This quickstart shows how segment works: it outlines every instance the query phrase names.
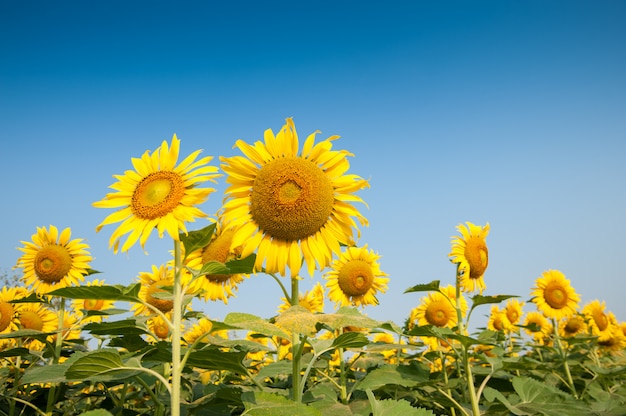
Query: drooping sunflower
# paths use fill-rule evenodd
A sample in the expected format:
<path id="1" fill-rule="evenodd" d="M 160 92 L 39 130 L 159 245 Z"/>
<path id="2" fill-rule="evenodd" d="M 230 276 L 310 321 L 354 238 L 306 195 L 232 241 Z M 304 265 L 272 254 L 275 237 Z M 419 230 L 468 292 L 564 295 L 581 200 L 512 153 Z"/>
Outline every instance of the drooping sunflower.
<path id="1" fill-rule="evenodd" d="M 531 293 L 533 297 L 531 301 L 536 304 L 537 308 L 548 318 L 561 319 L 575 314 L 581 297 L 575 292 L 570 283 L 563 273 L 557 270 L 549 270 L 542 273 L 542 276 L 536 280 L 535 285 Z"/>
<path id="2" fill-rule="evenodd" d="M 257 250 L 255 269 L 260 271 L 264 265 L 266 272 L 278 272 L 284 276 L 288 266 L 293 277 L 298 274 L 304 260 L 312 276 L 317 263 L 320 270 L 328 266 L 332 260 L 332 255 L 340 253 L 340 244 L 353 245 L 354 230 L 360 233 L 354 218 L 358 219 L 361 225 L 367 225 L 367 221 L 351 203 L 364 201 L 353 193 L 369 186 L 368 181 L 356 175 L 346 173 L 350 167 L 347 157 L 354 155 L 344 150 L 332 150 L 332 142 L 339 136 L 333 136 L 316 144 L 315 137 L 317 131 L 308 136 L 300 154 L 298 136 L 292 119 L 288 118 L 278 134 L 274 135 L 271 129 L 265 131 L 264 142 L 257 141 L 253 146 L 239 139 L 235 145 L 245 156 L 221 157 L 221 168 L 227 175 L 228 186 L 224 207 L 224 219 L 236 228 L 232 246 L 242 246 L 242 257 L 246 257 Z"/>
<path id="3" fill-rule="evenodd" d="M 419 326 L 432 325 L 439 327 L 447 327 L 452 328 L 456 326 L 458 322 L 457 310 L 454 305 L 455 300 L 442 293 L 433 291 L 429 293 L 421 299 L 420 305 L 415 308 L 411 311 L 410 321 L 414 324 L 417 323 Z"/>
<path id="4" fill-rule="evenodd" d="M 458 265 L 458 270 L 460 281 L 460 287 L 465 292 L 473 292 L 477 290 L 481 293 L 485 289 L 484 274 L 488 266 L 488 248 L 486 244 L 486 238 L 490 230 L 489 222 L 483 227 L 475 225 L 470 222 L 466 222 L 466 225 L 460 224 L 456 227 L 462 236 L 454 236 L 451 241 L 452 247 L 449 257 L 452 262 Z"/>
<path id="5" fill-rule="evenodd" d="M 92 259 L 88 250 L 89 246 L 80 239 L 71 239 L 71 228 L 66 228 L 59 234 L 57 227 L 51 225 L 49 230 L 44 227 L 37 227 L 37 233 L 32 235 L 32 242 L 22 241 L 24 247 L 17 248 L 24 253 L 18 260 L 16 267 L 23 268 L 23 280 L 35 293 L 44 294 L 56 289 L 80 284 L 89 272 L 89 264 Z"/>
<path id="6" fill-rule="evenodd" d="M 72 304 L 73 309 L 80 319 L 81 323 L 85 324 L 92 322 L 102 322 L 104 315 L 93 314 L 87 315 L 88 311 L 105 311 L 114 307 L 115 301 L 111 300 L 93 299 L 75 299 Z M 86 283 L 86 287 L 97 286 L 103 286 L 105 282 L 94 278 L 94 280 Z"/>
<path id="7" fill-rule="evenodd" d="M 526 333 L 532 336 L 535 342 L 541 345 L 543 345 L 548 341 L 553 329 L 552 325 L 548 319 L 541 313 L 536 311 L 532 311 L 527 314 L 524 323 Z"/>
<path id="8" fill-rule="evenodd" d="M 153 229 L 157 228 L 160 239 L 165 231 L 173 239 L 179 241 L 179 232 L 188 233 L 184 222 L 193 222 L 197 218 L 208 217 L 196 206 L 203 203 L 215 189 L 196 187 L 206 181 L 215 182 L 215 178 L 221 176 L 217 173 L 217 167 L 208 165 L 213 157 L 209 156 L 196 160 L 201 150 L 195 151 L 177 165 L 180 145 L 180 141 L 174 134 L 170 147 L 165 140 L 151 155 L 148 150 L 139 158 L 131 158 L 134 170 L 128 170 L 122 175 L 113 175 L 117 182 L 109 187 L 117 192 L 108 193 L 103 200 L 92 203 L 94 207 L 118 209 L 106 217 L 102 223 L 97 226 L 96 232 L 106 225 L 121 222 L 109 240 L 109 248 L 113 247 L 114 253 L 118 252 L 121 238 L 125 235 L 129 234 L 121 248 L 122 252 L 128 251 L 138 240 L 143 249 Z"/>
<path id="9" fill-rule="evenodd" d="M 299 296 L 299 305 L 305 308 L 312 313 L 322 313 L 324 309 L 324 289 L 320 282 L 318 282 L 311 290 L 304 293 Z M 284 302 L 279 306 L 278 311 L 279 313 L 283 313 L 292 306 L 287 298 L 280 298 Z"/>
<path id="10" fill-rule="evenodd" d="M 141 284 L 138 297 L 161 312 L 166 314 L 172 311 L 174 304 L 169 293 L 171 296 L 171 289 L 174 284 L 174 268 L 170 265 L 164 264 L 160 266 L 152 265 L 152 272 L 141 272 L 139 275 L 139 280 Z M 152 308 L 140 303 L 134 303 L 131 307 L 135 315 L 153 315 L 156 313 Z M 181 277 L 181 281 L 184 287 L 190 277 L 186 274 L 182 273 Z"/>
<path id="11" fill-rule="evenodd" d="M 601 342 L 611 337 L 612 335 L 612 326 L 617 324 L 617 320 L 614 314 L 606 311 L 606 305 L 604 301 L 594 300 L 584 306 L 582 312 L 586 319 L 592 335 L 599 337 L 597 341 Z"/>
<path id="12" fill-rule="evenodd" d="M 224 227 L 222 221 L 218 221 L 216 225 L 216 230 L 210 242 L 204 247 L 196 250 L 189 254 L 185 262 L 187 267 L 196 270 L 200 270 L 204 264 L 213 261 L 224 263 L 231 260 L 237 259 L 241 253 L 241 247 L 232 247 L 232 243 L 235 232 L 234 228 L 230 227 Z M 248 275 L 242 274 L 206 274 L 193 280 L 190 285 L 189 291 L 195 293 L 206 301 L 209 300 L 215 301 L 219 300 L 227 304 L 229 298 L 234 296 L 238 286 L 244 279 Z"/>
<path id="13" fill-rule="evenodd" d="M 379 303 L 375 293 L 386 292 L 389 279 L 386 273 L 380 270 L 378 260 L 380 256 L 366 246 L 360 247 L 347 247 L 339 258 L 333 262 L 331 269 L 325 273 L 324 277 L 327 281 L 326 286 L 329 290 L 328 298 L 340 306 L 346 306 L 351 305 L 356 306 L 375 305 Z"/>

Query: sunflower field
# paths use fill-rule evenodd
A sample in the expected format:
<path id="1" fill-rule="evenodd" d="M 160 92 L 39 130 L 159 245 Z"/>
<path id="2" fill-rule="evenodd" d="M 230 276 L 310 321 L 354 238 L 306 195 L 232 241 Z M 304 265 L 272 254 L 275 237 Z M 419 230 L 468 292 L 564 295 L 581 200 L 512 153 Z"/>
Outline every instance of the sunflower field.
<path id="1" fill-rule="evenodd" d="M 486 295 L 490 225 L 458 224 L 448 255 L 451 265 L 451 282 L 417 282 L 404 293 L 416 297 L 416 306 L 401 323 L 376 321 L 364 313 L 364 307 L 378 304 L 377 294 L 386 292 L 389 279 L 377 251 L 359 243 L 360 229 L 369 223 L 359 210 L 366 202 L 356 194 L 370 183 L 350 170 L 349 151 L 332 149 L 337 136 L 317 141 L 317 131 L 309 135 L 301 146 L 293 120 L 289 118 L 277 134 L 266 129 L 263 141 L 234 143 L 240 156 L 218 158 L 219 166 L 198 150 L 181 158 L 178 137 L 132 160 L 132 169 L 113 175 L 115 182 L 95 207 L 110 210 L 96 230 L 112 229 L 108 246 L 116 253 L 124 253 L 137 244 L 143 248 L 150 237 L 172 240 L 172 252 L 162 254 L 150 271 L 140 272 L 130 285 L 108 285 L 91 266 L 90 247 L 67 228 L 39 226 L 30 239 L 20 242 L 19 285 L 5 285 L 0 293 L 0 415 L 176 416 L 267 415 L 403 416 L 554 415 L 626 415 L 626 328 L 600 299 L 584 305 L 567 277 L 558 270 L 546 270 L 536 281 L 528 301 L 516 295 Z M 258 273 L 270 276 L 283 293 L 283 303 L 274 317 L 232 312 L 221 321 L 211 319 L 193 302 L 227 302 L 244 282 Z M 199 208 L 216 190 L 210 186 L 223 178 L 227 185 L 220 210 L 212 217 Z M 302 294 L 298 283 L 319 273 L 313 289 Z M 470 321 L 477 308 L 489 311 L 487 323 Z M 195 230 L 189 225 L 202 218 L 211 225 Z M 333 313 L 324 313 L 325 298 L 334 304 Z M 523 312 L 527 301 L 535 311 Z"/>

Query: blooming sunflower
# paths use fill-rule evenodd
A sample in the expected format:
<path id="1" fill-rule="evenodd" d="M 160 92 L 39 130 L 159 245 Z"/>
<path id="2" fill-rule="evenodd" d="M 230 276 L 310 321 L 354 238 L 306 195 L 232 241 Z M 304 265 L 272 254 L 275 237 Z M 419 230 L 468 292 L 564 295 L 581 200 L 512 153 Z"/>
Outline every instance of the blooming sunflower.
<path id="1" fill-rule="evenodd" d="M 183 338 L 190 346 L 192 344 L 200 338 L 212 332 L 213 327 L 212 322 L 208 319 L 203 317 L 186 332 L 184 333 Z"/>
<path id="2" fill-rule="evenodd" d="M 334 261 L 330 270 L 325 273 L 324 277 L 327 281 L 326 286 L 329 290 L 329 297 L 336 305 L 345 306 L 349 305 L 362 306 L 370 304 L 375 305 L 379 303 L 375 295 L 378 292 L 386 293 L 389 278 L 384 277 L 388 274 L 381 271 L 378 262 L 380 256 L 371 250 L 366 245 L 362 247 L 349 247 L 341 254 L 340 258 Z"/>
<path id="3" fill-rule="evenodd" d="M 606 306 L 604 301 L 594 300 L 583 307 L 582 313 L 585 316 L 592 335 L 600 337 L 598 339 L 599 343 L 612 336 L 612 326 L 618 324 L 614 314 L 611 312 L 605 312 Z"/>
<path id="4" fill-rule="evenodd" d="M 87 250 L 89 246 L 80 239 L 71 239 L 71 228 L 66 228 L 59 234 L 57 227 L 51 225 L 49 231 L 45 227 L 37 228 L 37 233 L 32 235 L 32 242 L 22 241 L 25 247 L 17 248 L 24 253 L 18 260 L 16 267 L 21 267 L 24 273 L 23 278 L 26 285 L 30 286 L 35 293 L 44 294 L 56 289 L 80 284 L 85 279 L 85 275 L 89 273 L 89 262 L 93 259 Z"/>
<path id="5" fill-rule="evenodd" d="M 512 330 L 513 326 L 508 319 L 507 315 L 505 310 L 501 309 L 496 305 L 491 306 L 490 314 L 487 325 L 487 328 L 493 331 L 499 332 L 500 331 L 507 331 Z"/>
<path id="6" fill-rule="evenodd" d="M 553 329 L 552 325 L 548 319 L 541 313 L 536 311 L 532 311 L 527 314 L 524 325 L 528 327 L 524 330 L 526 330 L 527 334 L 531 335 L 536 342 L 543 345 L 549 337 Z"/>
<path id="7" fill-rule="evenodd" d="M 241 247 L 231 248 L 232 243 L 235 231 L 232 227 L 224 227 L 222 221 L 217 221 L 216 231 L 213 235 L 211 240 L 205 247 L 197 249 L 190 253 L 185 262 L 188 268 L 195 270 L 200 270 L 204 264 L 212 261 L 216 261 L 222 263 L 239 258 L 241 251 Z M 189 291 L 197 294 L 205 300 L 222 301 L 227 304 L 230 297 L 235 296 L 234 293 L 239 285 L 247 275 L 243 274 L 206 274 L 193 280 L 190 285 Z"/>
<path id="8" fill-rule="evenodd" d="M 555 270 L 547 270 L 535 282 L 536 287 L 532 289 L 532 297 L 531 301 L 536 304 L 538 309 L 548 318 L 561 319 L 575 314 L 580 297 L 571 286 L 569 281 L 562 272 Z"/>
<path id="9" fill-rule="evenodd" d="M 456 326 L 458 322 L 457 310 L 454 305 L 455 300 L 440 292 L 429 292 L 426 296 L 422 297 L 420 305 L 412 310 L 410 320 L 414 325 L 416 322 L 419 326 L 432 325 L 439 327 L 447 327 L 452 328 Z"/>
<path id="10" fill-rule="evenodd" d="M 28 296 L 28 292 L 26 289 L 19 287 L 10 287 L 3 286 L 0 292 L 0 333 L 8 333 L 18 330 L 15 318 L 21 308 L 22 304 L 18 303 L 9 303 L 12 301 L 23 298 Z"/>
<path id="11" fill-rule="evenodd" d="M 508 321 L 513 325 L 519 324 L 518 323 L 523 314 L 523 307 L 525 302 L 521 301 L 512 298 L 507 301 L 504 308 Z"/>
<path id="12" fill-rule="evenodd" d="M 215 189 L 211 188 L 198 188 L 197 185 L 207 181 L 215 182 L 217 167 L 208 165 L 212 159 L 211 155 L 195 161 L 201 150 L 194 152 L 177 165 L 180 145 L 180 141 L 174 134 L 170 147 L 165 140 L 151 155 L 148 150 L 139 158 L 131 158 L 134 170 L 128 170 L 122 175 L 113 175 L 117 182 L 109 187 L 117 192 L 108 193 L 103 200 L 94 202 L 93 206 L 100 208 L 117 208 L 118 210 L 108 215 L 96 228 L 97 232 L 105 225 L 121 222 L 110 238 L 109 245 L 117 254 L 121 238 L 130 232 L 121 248 L 122 252 L 128 251 L 138 240 L 143 248 L 153 229 L 157 228 L 160 239 L 166 231 L 171 238 L 178 241 L 180 232 L 187 233 L 185 221 L 193 222 L 197 218 L 208 216 L 195 206 L 203 203 Z"/>
<path id="13" fill-rule="evenodd" d="M 367 221 L 351 203 L 364 201 L 353 193 L 369 186 L 368 181 L 352 174 L 348 175 L 349 163 L 346 156 L 354 156 L 345 150 L 333 151 L 331 141 L 339 137 L 334 136 L 315 144 L 316 131 L 307 137 L 300 155 L 298 136 L 292 119 L 288 118 L 278 134 L 274 135 L 271 129 L 265 131 L 264 142 L 258 141 L 252 146 L 239 139 L 235 145 L 245 156 L 221 157 L 222 169 L 227 175 L 227 188 L 223 214 L 226 221 L 236 227 L 233 246 L 242 246 L 242 257 L 246 257 L 257 251 L 255 267 L 259 271 L 265 264 L 265 270 L 271 273 L 278 272 L 284 276 L 288 265 L 293 277 L 298 274 L 304 259 L 312 276 L 317 264 L 321 270 L 332 262 L 333 253 L 340 254 L 340 244 L 353 245 L 354 228 L 359 231 L 353 217 L 357 218 L 361 225 L 367 225 Z"/>
<path id="14" fill-rule="evenodd" d="M 72 304 L 72 306 L 75 312 L 80 318 L 81 323 L 102 322 L 103 318 L 103 315 L 93 314 L 95 315 L 85 315 L 85 312 L 92 311 L 104 311 L 113 308 L 115 302 L 111 300 L 93 299 L 75 299 Z M 93 286 L 98 287 L 104 285 L 104 281 L 94 279 L 93 281 L 87 282 L 86 286 L 91 287 Z"/>
<path id="15" fill-rule="evenodd" d="M 490 229 L 489 222 L 483 227 L 475 225 L 470 222 L 466 222 L 466 225 L 460 224 L 456 227 L 461 234 L 461 236 L 452 237 L 452 249 L 449 255 L 452 262 L 458 264 L 458 271 L 460 279 L 460 287 L 465 292 L 472 292 L 479 289 L 480 294 L 485 289 L 484 274 L 488 265 L 488 248 L 485 241 Z"/>
<path id="16" fill-rule="evenodd" d="M 162 340 L 167 340 L 170 335 L 170 327 L 167 321 L 160 316 L 155 316 L 147 319 L 147 326 L 153 336 L 149 338 L 155 338 L 155 341 Z M 171 319 L 171 314 L 166 314 L 167 319 Z"/>
<path id="17" fill-rule="evenodd" d="M 305 308 L 312 313 L 323 313 L 324 307 L 324 288 L 318 281 L 312 290 L 305 292 L 305 294 L 299 296 L 299 305 Z M 287 298 L 282 298 L 283 303 L 279 306 L 278 310 L 279 314 L 284 312 L 292 306 Z"/>
<path id="18" fill-rule="evenodd" d="M 578 334 L 582 334 L 586 333 L 587 329 L 587 325 L 584 319 L 584 317 L 578 314 L 574 314 L 574 315 L 561 319 L 559 323 L 559 336 L 565 338 L 569 338 L 574 336 Z"/>
<path id="19" fill-rule="evenodd" d="M 24 303 L 19 310 L 17 319 L 18 325 L 21 329 L 28 329 L 38 331 L 45 333 L 53 333 L 58 327 L 58 318 L 57 314 L 47 308 L 44 304 L 38 303 Z M 42 342 L 34 339 L 27 339 L 24 345 L 33 350 L 42 350 L 46 345 Z M 48 338 L 52 339 L 52 335 Z"/>
<path id="20" fill-rule="evenodd" d="M 174 284 L 174 268 L 168 265 L 162 265 L 158 267 L 153 264 L 151 272 L 143 272 L 139 274 L 139 280 L 141 284 L 138 296 L 154 308 L 165 314 L 172 311 L 174 304 L 172 299 L 168 299 L 165 295 L 172 292 L 166 288 L 171 288 Z M 156 312 L 148 306 L 140 303 L 134 303 L 131 308 L 136 315 L 152 315 Z M 185 273 L 181 275 L 183 287 L 188 281 L 189 275 Z"/>

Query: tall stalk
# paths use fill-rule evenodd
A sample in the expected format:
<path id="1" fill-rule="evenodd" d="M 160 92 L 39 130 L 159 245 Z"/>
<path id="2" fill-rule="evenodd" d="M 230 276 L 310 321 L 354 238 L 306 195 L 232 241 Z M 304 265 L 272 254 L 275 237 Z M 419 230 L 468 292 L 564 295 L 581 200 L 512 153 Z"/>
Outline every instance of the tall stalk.
<path id="1" fill-rule="evenodd" d="M 301 402 L 302 398 L 300 387 L 301 357 L 300 334 L 294 331 L 291 338 L 292 350 L 292 399 L 296 402 Z M 299 278 L 297 275 L 291 277 L 291 297 L 290 302 L 292 306 L 299 305 Z"/>
<path id="2" fill-rule="evenodd" d="M 175 263 L 173 293 L 173 306 L 172 329 L 171 343 L 172 347 L 171 396 L 171 416 L 180 416 L 180 398 L 181 376 L 182 372 L 181 363 L 181 341 L 182 305 L 183 301 L 182 297 L 181 282 L 182 263 L 181 256 L 181 244 L 179 240 L 174 240 L 174 259 Z"/>

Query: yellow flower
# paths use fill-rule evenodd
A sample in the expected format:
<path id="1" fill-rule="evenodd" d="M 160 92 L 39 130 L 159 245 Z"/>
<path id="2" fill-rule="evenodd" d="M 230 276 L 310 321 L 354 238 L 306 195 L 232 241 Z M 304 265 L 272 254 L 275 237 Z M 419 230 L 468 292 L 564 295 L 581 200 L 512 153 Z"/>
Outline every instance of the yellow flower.
<path id="1" fill-rule="evenodd" d="M 299 295 L 299 305 L 305 308 L 312 313 L 323 313 L 324 307 L 324 288 L 318 281 L 311 291 L 307 291 L 304 295 Z M 288 308 L 292 306 L 287 298 L 282 298 L 283 304 L 279 305 L 278 312 L 281 313 L 285 312 Z"/>
<path id="2" fill-rule="evenodd" d="M 611 312 L 605 312 L 606 305 L 604 301 L 595 300 L 585 305 L 582 311 L 587 320 L 588 325 L 591 330 L 592 335 L 599 337 L 597 342 L 602 342 L 613 336 L 612 331 L 612 325 L 617 325 L 617 321 L 614 314 Z"/>
<path id="3" fill-rule="evenodd" d="M 152 272 L 143 272 L 139 274 L 139 279 L 141 284 L 138 296 L 152 307 L 140 303 L 136 303 L 131 306 L 131 310 L 133 310 L 135 315 L 151 315 L 156 314 L 155 308 L 163 313 L 170 313 L 173 309 L 173 301 L 171 298 L 172 289 L 174 282 L 174 268 L 169 265 L 162 265 L 159 267 L 152 265 Z M 189 275 L 185 273 L 181 275 L 183 287 L 188 281 Z"/>
<path id="4" fill-rule="evenodd" d="M 565 338 L 569 338 L 574 336 L 578 334 L 582 334 L 586 333 L 587 329 L 587 325 L 583 317 L 578 314 L 574 314 L 574 315 L 561 319 L 559 323 L 559 336 Z"/>
<path id="5" fill-rule="evenodd" d="M 28 296 L 28 292 L 26 289 L 19 287 L 9 287 L 4 286 L 0 291 L 0 333 L 8 333 L 18 330 L 17 325 L 15 320 L 16 314 L 21 308 L 23 304 L 19 303 L 10 303 L 11 301 L 23 298 Z"/>
<path id="6" fill-rule="evenodd" d="M 102 322 L 103 318 L 103 315 L 85 315 L 85 312 L 92 311 L 104 311 L 113 308 L 115 302 L 111 300 L 93 299 L 75 299 L 72 304 L 75 313 L 79 316 L 82 323 L 98 322 Z M 85 285 L 88 287 L 97 286 L 103 286 L 105 282 L 95 279 Z"/>
<path id="7" fill-rule="evenodd" d="M 292 119 L 288 118 L 276 137 L 270 128 L 265 131 L 264 142 L 258 141 L 250 145 L 239 139 L 235 145 L 245 156 L 221 157 L 222 168 L 227 175 L 228 186 L 224 207 L 224 220 L 237 228 L 233 242 L 234 247 L 242 246 L 243 259 L 257 250 L 255 268 L 260 271 L 265 264 L 265 270 L 270 273 L 278 272 L 284 276 L 288 266 L 292 276 L 297 276 L 304 260 L 312 276 L 317 264 L 321 270 L 330 264 L 333 254 L 340 254 L 340 244 L 352 245 L 354 229 L 358 229 L 353 217 L 357 218 L 363 226 L 368 222 L 351 203 L 364 201 L 353 193 L 369 186 L 367 181 L 358 176 L 346 173 L 350 167 L 347 157 L 353 155 L 345 150 L 333 151 L 331 141 L 339 137 L 335 136 L 314 144 L 316 132 L 308 136 L 300 154 L 298 136 Z"/>
<path id="8" fill-rule="evenodd" d="M 85 275 L 89 273 L 89 262 L 93 259 L 87 250 L 89 246 L 80 239 L 71 239 L 71 228 L 66 228 L 59 234 L 58 229 L 51 225 L 49 232 L 45 227 L 37 228 L 37 233 L 32 236 L 32 242 L 22 241 L 25 246 L 18 249 L 24 253 L 18 260 L 17 266 L 23 269 L 23 280 L 35 293 L 44 294 L 56 289 L 80 284 L 85 279 Z"/>
<path id="9" fill-rule="evenodd" d="M 561 319 L 575 314 L 580 297 L 571 286 L 569 280 L 565 278 L 564 274 L 557 270 L 548 270 L 543 273 L 541 277 L 536 280 L 536 286 L 532 291 L 531 296 L 533 296 L 532 302 L 536 304 L 538 309 L 548 318 Z"/>
<path id="10" fill-rule="evenodd" d="M 117 192 L 108 193 L 103 200 L 94 202 L 93 206 L 100 208 L 114 208 L 118 210 L 108 215 L 96 228 L 96 232 L 106 225 L 121 222 L 110 238 L 109 245 L 117 254 L 122 236 L 130 233 L 121 248 L 122 252 L 128 251 L 138 240 L 143 248 L 153 229 L 157 228 L 160 239 L 166 231 L 171 238 L 178 241 L 180 232 L 188 233 L 184 222 L 193 222 L 197 218 L 208 217 L 196 206 L 204 203 L 214 188 L 198 188 L 197 185 L 207 181 L 215 182 L 217 167 L 207 165 L 212 159 L 211 156 L 195 161 L 201 150 L 197 150 L 177 165 L 180 145 L 180 141 L 174 134 L 170 148 L 165 140 L 160 147 L 151 154 L 147 151 L 139 158 L 132 158 L 132 163 L 135 170 L 128 170 L 122 175 L 113 175 L 117 182 L 109 187 Z"/>
<path id="11" fill-rule="evenodd" d="M 541 313 L 536 311 L 532 311 L 527 314 L 524 326 L 529 326 L 525 330 L 528 334 L 532 336 L 536 343 L 543 345 L 551 335 L 553 329 L 552 325 L 545 316 Z"/>
<path id="12" fill-rule="evenodd" d="M 224 228 L 221 221 L 217 223 L 216 231 L 208 245 L 189 254 L 186 260 L 186 265 L 191 269 L 200 270 L 204 264 L 213 261 L 224 263 L 238 258 L 241 252 L 240 247 L 235 248 L 231 248 L 231 246 L 235 231 L 232 227 Z M 194 279 L 190 285 L 190 292 L 197 293 L 205 300 L 220 300 L 227 304 L 230 297 L 234 296 L 234 292 L 247 275 L 241 274 L 207 274 Z"/>
<path id="13" fill-rule="evenodd" d="M 154 336 L 155 340 L 167 340 L 170 336 L 170 327 L 167 321 L 160 316 L 155 316 L 147 319 L 147 326 L 150 331 Z M 166 314 L 166 318 L 171 319 L 171 314 Z"/>
<path id="14" fill-rule="evenodd" d="M 190 345 L 197 341 L 199 338 L 201 342 L 207 343 L 206 339 L 200 339 L 211 333 L 213 328 L 212 323 L 209 319 L 203 317 L 186 332 L 184 333 L 183 338 L 186 342 Z"/>
<path id="15" fill-rule="evenodd" d="M 491 308 L 489 319 L 487 324 L 487 328 L 491 330 L 496 332 L 501 331 L 509 331 L 514 328 L 508 319 L 507 315 L 505 310 L 501 310 L 497 305 L 492 305 Z"/>
<path id="16" fill-rule="evenodd" d="M 47 308 L 44 304 L 38 303 L 24 303 L 19 310 L 17 319 L 18 325 L 21 329 L 26 329 L 43 332 L 44 333 L 53 333 L 58 327 L 58 319 L 57 314 Z M 46 346 L 43 342 L 33 339 L 27 339 L 23 345 L 34 350 L 41 350 Z M 48 337 L 51 339 L 52 335 Z"/>
<path id="17" fill-rule="evenodd" d="M 452 249 L 449 255 L 452 262 L 458 264 L 458 270 L 461 289 L 465 292 L 472 292 L 478 289 L 481 294 L 485 288 L 484 278 L 484 274 L 488 266 L 488 249 L 485 241 L 490 229 L 489 222 L 483 227 L 475 225 L 470 222 L 466 222 L 466 225 L 461 224 L 456 227 L 462 236 L 452 237 Z"/>
<path id="18" fill-rule="evenodd" d="M 410 321 L 413 326 L 416 322 L 418 326 L 433 325 L 439 327 L 447 327 L 452 328 L 456 326 L 458 321 L 457 311 L 455 307 L 455 299 L 450 297 L 445 294 L 438 292 L 429 292 L 426 296 L 422 297 L 419 305 L 411 311 Z"/>
<path id="19" fill-rule="evenodd" d="M 510 298 L 506 303 L 504 308 L 508 321 L 514 326 L 518 324 L 523 314 L 523 306 L 526 303 L 517 299 Z"/>
<path id="20" fill-rule="evenodd" d="M 324 277 L 327 281 L 326 286 L 329 290 L 329 297 L 336 305 L 343 306 L 352 305 L 356 306 L 375 305 L 379 303 L 376 297 L 377 292 L 386 292 L 389 278 L 382 277 L 388 274 L 382 272 L 378 263 L 380 256 L 371 250 L 366 245 L 362 247 L 349 247 L 341 254 L 340 258 L 334 261 L 331 269 L 325 273 Z"/>
<path id="21" fill-rule="evenodd" d="M 614 352 L 618 352 L 623 351 L 626 346 L 626 337 L 623 332 L 619 325 L 612 323 L 609 327 L 607 331 L 607 336 L 603 337 L 602 339 L 598 339 L 598 344 L 605 350 Z"/>

